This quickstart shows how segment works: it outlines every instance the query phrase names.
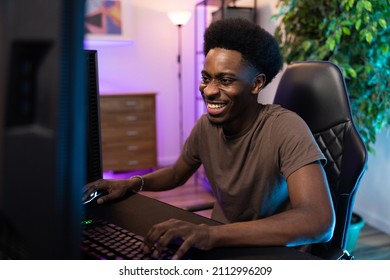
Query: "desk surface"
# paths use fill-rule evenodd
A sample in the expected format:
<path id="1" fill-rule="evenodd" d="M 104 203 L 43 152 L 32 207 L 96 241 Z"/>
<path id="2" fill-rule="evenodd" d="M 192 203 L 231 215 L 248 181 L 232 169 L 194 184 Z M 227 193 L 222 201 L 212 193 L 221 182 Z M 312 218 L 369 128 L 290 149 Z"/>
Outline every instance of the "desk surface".
<path id="1" fill-rule="evenodd" d="M 151 198 L 138 194 L 134 194 L 120 201 L 103 205 L 88 207 L 87 214 L 101 218 L 118 225 L 135 233 L 144 236 L 153 225 L 171 218 L 179 219 L 198 224 L 202 223 L 210 225 L 219 225 L 220 223 L 202 216 L 190 212 Z M 293 248 L 281 247 L 230 247 L 228 248 L 217 248 L 210 251 L 197 251 L 191 256 L 195 259 L 252 259 L 285 260 L 296 259 L 300 260 L 317 259 L 315 256 L 299 251 Z"/>

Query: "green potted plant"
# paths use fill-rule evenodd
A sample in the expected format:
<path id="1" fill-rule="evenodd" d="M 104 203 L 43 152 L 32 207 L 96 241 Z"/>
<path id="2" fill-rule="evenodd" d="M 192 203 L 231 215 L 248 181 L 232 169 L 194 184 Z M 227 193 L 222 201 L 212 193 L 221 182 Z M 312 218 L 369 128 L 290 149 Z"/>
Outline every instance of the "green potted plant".
<path id="1" fill-rule="evenodd" d="M 304 60 L 329 60 L 339 65 L 345 77 L 350 96 L 352 110 L 358 129 L 362 136 L 369 151 L 375 153 L 373 146 L 376 140 L 376 133 L 383 129 L 390 126 L 390 0 L 278 0 L 279 13 L 273 17 L 279 19 L 280 24 L 276 27 L 275 36 L 280 44 L 282 52 L 287 63 Z"/>

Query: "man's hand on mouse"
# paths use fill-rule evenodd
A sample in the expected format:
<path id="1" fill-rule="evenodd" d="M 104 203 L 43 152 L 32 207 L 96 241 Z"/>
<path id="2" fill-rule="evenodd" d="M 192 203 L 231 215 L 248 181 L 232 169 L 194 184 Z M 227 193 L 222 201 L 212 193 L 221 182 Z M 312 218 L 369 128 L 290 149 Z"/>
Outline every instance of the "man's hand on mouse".
<path id="1" fill-rule="evenodd" d="M 177 240 L 181 240 L 182 241 L 172 259 L 181 259 L 191 247 L 197 248 L 203 250 L 208 250 L 212 248 L 212 245 L 210 235 L 210 226 L 202 224 L 198 225 L 183 221 L 174 219 L 171 219 L 164 222 L 154 225 L 145 237 L 143 249 L 145 253 L 152 253 L 156 258 L 166 249 L 169 244 Z"/>
<path id="2" fill-rule="evenodd" d="M 99 197 L 97 201 L 97 204 L 102 204 L 106 202 L 121 198 L 122 197 L 127 193 L 128 189 L 127 184 L 128 186 L 128 182 L 125 181 L 127 180 L 111 180 L 99 179 L 99 180 L 86 184 L 83 189 L 83 200 L 85 200 L 92 193 L 97 190 L 106 190 L 108 194 L 103 196 Z"/>

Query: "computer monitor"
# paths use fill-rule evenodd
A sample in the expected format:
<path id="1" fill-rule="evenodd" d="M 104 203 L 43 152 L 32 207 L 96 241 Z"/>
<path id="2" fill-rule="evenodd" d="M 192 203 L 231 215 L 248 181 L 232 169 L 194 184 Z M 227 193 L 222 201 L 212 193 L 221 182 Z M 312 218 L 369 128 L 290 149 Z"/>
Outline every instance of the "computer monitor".
<path id="1" fill-rule="evenodd" d="M 85 54 L 87 75 L 87 88 L 86 92 L 88 97 L 87 125 L 88 134 L 87 135 L 87 182 L 92 182 L 102 178 L 103 177 L 102 162 L 101 139 L 100 110 L 100 93 L 99 89 L 98 58 L 98 52 L 95 50 L 85 50 Z"/>
<path id="2" fill-rule="evenodd" d="M 80 259 L 79 247 L 81 223 L 84 213 L 81 201 L 81 188 L 88 180 L 95 178 L 100 171 L 88 171 L 88 157 L 94 153 L 87 152 L 87 142 L 92 141 L 89 137 L 88 121 L 96 123 L 96 118 L 90 118 L 88 111 L 91 104 L 97 108 L 96 97 L 99 85 L 95 83 L 95 104 L 87 98 L 86 90 L 87 82 L 94 82 L 94 75 L 87 80 L 85 60 L 87 52 L 87 61 L 96 56 L 96 52 L 83 50 L 84 26 L 84 1 L 76 0 L 54 0 L 42 2 L 38 0 L 1 0 L 0 5 L 0 205 L 0 258 L 21 259 Z M 100 161 L 100 155 L 95 160 Z"/>

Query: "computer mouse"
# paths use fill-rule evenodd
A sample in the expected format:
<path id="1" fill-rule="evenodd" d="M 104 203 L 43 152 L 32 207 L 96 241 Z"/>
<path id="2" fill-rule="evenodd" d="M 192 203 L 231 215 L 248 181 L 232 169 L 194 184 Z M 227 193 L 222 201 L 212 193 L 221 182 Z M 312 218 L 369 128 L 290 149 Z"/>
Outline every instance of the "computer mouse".
<path id="1" fill-rule="evenodd" d="M 100 189 L 93 192 L 84 200 L 83 204 L 97 204 L 97 201 L 99 197 L 104 196 L 108 194 L 108 191 L 103 189 Z"/>

